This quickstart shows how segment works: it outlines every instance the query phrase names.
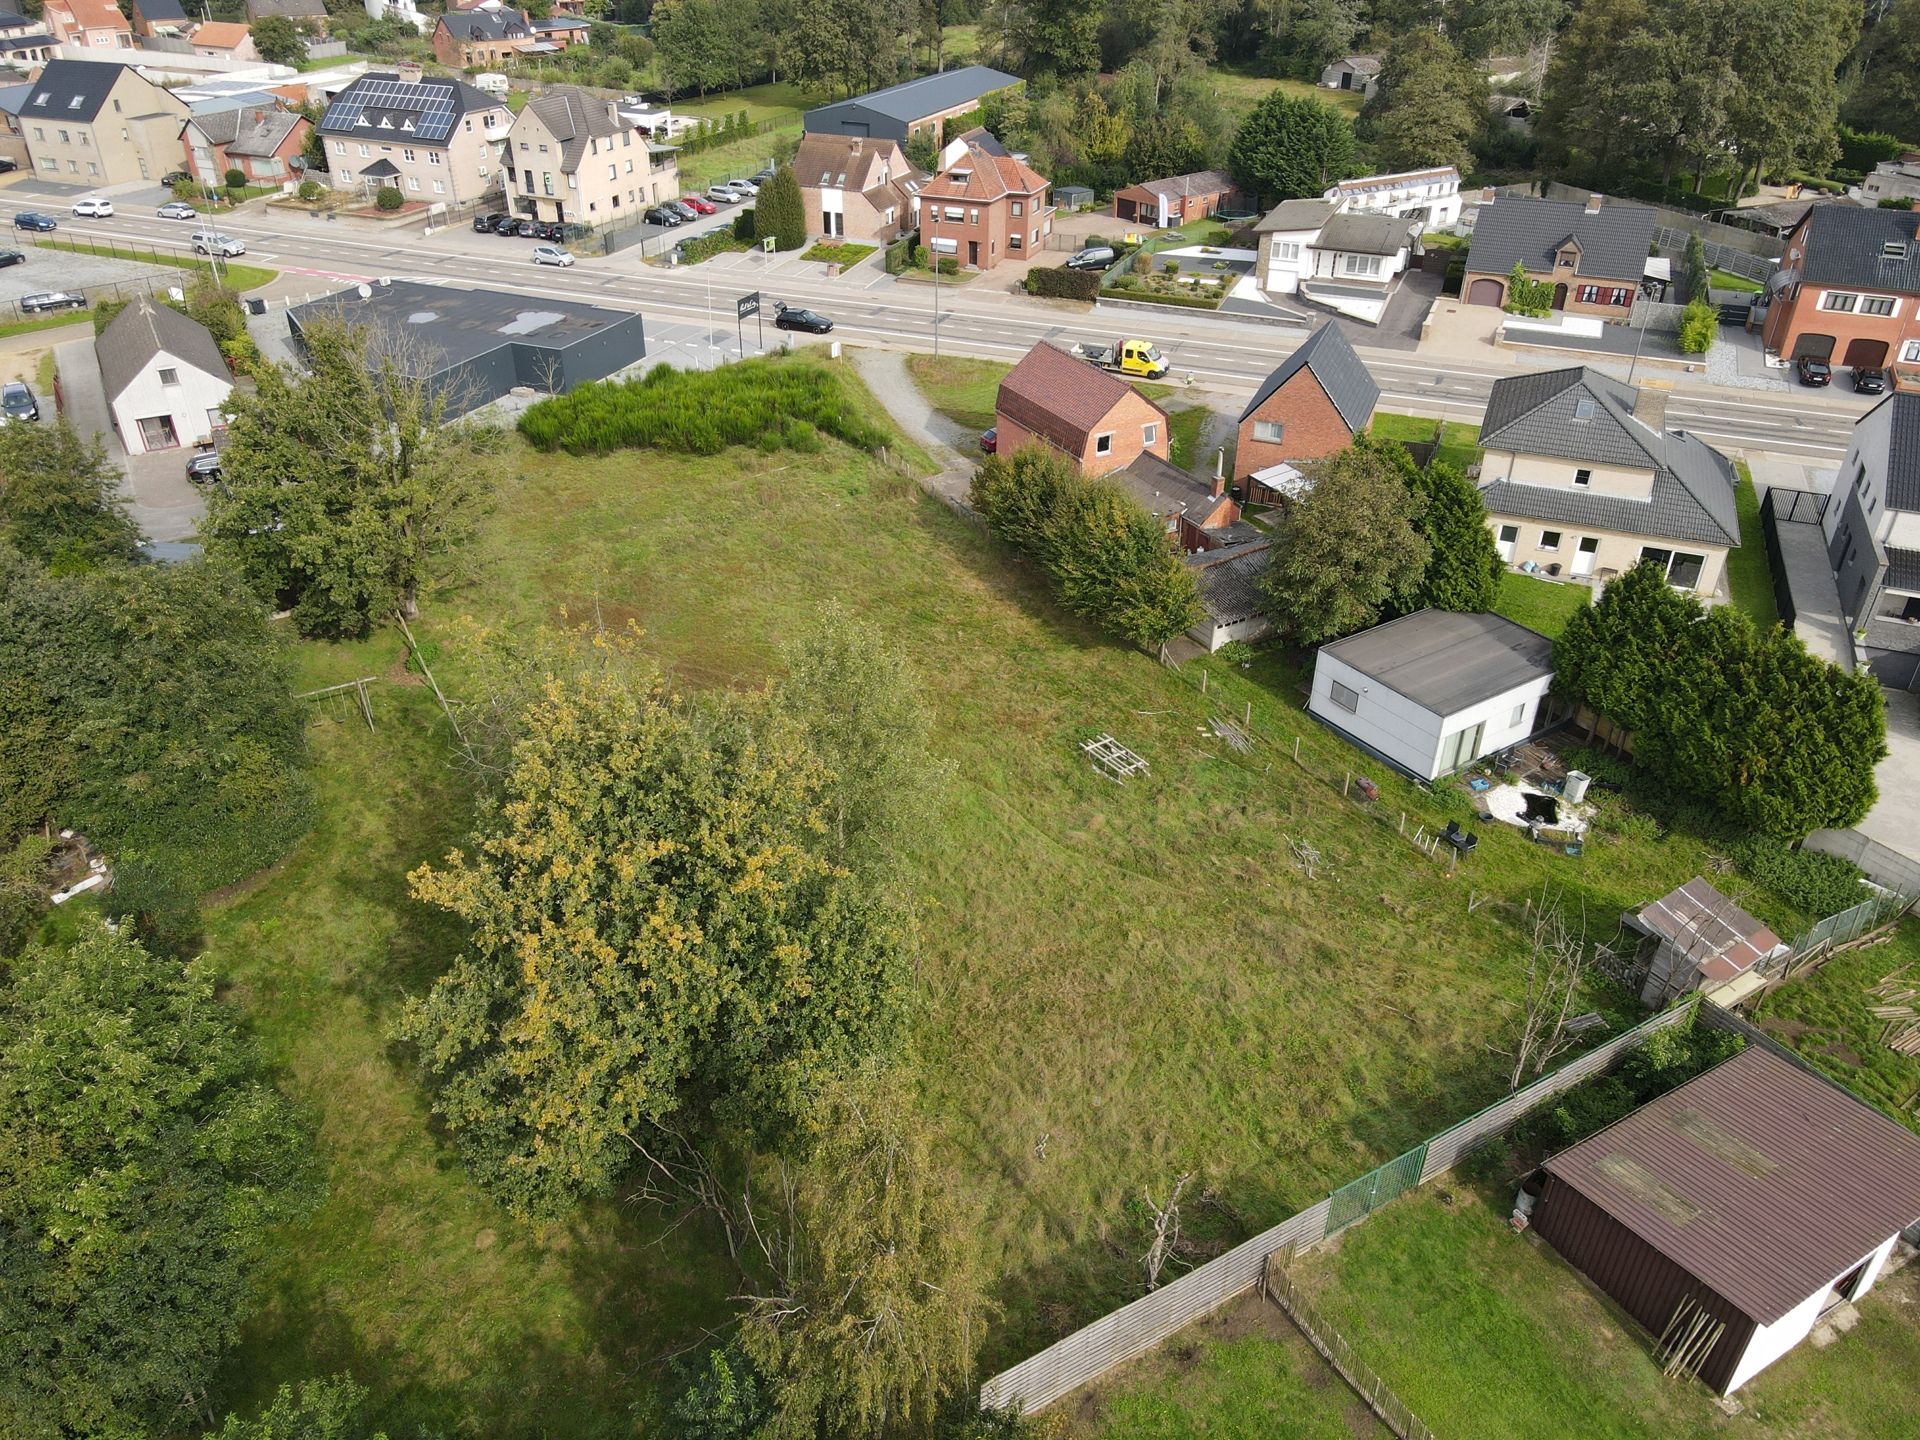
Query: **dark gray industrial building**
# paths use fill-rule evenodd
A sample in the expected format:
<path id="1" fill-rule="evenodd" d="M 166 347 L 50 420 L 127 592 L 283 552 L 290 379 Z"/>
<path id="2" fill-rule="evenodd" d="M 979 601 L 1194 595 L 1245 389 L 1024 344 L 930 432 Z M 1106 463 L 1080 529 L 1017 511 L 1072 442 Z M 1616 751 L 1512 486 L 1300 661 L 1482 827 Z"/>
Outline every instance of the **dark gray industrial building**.
<path id="1" fill-rule="evenodd" d="M 301 344 L 304 327 L 323 317 L 368 327 L 417 351 L 428 378 L 448 396 L 451 414 L 464 414 L 502 397 L 520 385 L 555 394 L 611 375 L 642 360 L 646 355 L 642 315 L 550 296 L 531 297 L 502 291 L 452 288 L 397 280 L 360 286 L 288 310 L 289 325 L 296 345 Z"/>
<path id="2" fill-rule="evenodd" d="M 803 119 L 806 133 L 889 139 L 904 144 L 911 134 L 933 127 L 938 140 L 940 123 L 976 108 L 986 95 L 1024 84 L 1020 77 L 985 66 L 971 65 L 923 77 L 808 111 Z"/>

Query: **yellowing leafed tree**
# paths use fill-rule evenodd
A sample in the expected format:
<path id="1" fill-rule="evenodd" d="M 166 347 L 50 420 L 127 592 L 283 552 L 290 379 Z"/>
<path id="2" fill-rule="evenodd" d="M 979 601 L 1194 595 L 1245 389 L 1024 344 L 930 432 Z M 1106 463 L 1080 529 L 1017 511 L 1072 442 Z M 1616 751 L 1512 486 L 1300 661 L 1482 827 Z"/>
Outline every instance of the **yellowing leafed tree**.
<path id="1" fill-rule="evenodd" d="M 820 800 L 829 777 L 800 727 L 769 696 L 680 699 L 626 656 L 549 681 L 529 706 L 495 816 L 468 853 L 412 875 L 415 896 L 455 913 L 471 926 L 470 943 L 432 990 L 408 1008 L 402 1027 L 440 1082 L 437 1104 L 476 1175 L 516 1213 L 550 1214 L 615 1184 L 653 1124 L 777 1147 L 788 1135 L 817 1079 L 888 1045 L 897 1027 L 903 975 L 903 920 L 867 884 L 832 860 Z"/>

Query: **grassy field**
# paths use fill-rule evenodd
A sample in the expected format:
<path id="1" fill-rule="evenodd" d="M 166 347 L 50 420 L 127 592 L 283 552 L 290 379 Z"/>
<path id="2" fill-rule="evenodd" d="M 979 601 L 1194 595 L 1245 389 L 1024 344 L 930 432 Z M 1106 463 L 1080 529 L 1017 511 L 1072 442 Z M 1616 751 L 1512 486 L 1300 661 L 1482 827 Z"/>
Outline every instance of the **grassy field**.
<path id="1" fill-rule="evenodd" d="M 1437 1434 L 1503 1440 L 1576 1435 L 1585 1440 L 1696 1440 L 1735 1434 L 1778 1440 L 1854 1440 L 1920 1433 L 1909 1383 L 1920 1358 L 1920 1330 L 1908 1314 L 1920 1277 L 1907 1271 L 1862 1301 L 1860 1326 L 1828 1350 L 1802 1345 L 1739 1392 L 1743 1414 L 1724 1415 L 1703 1386 L 1665 1381 L 1649 1352 L 1649 1338 L 1536 1237 L 1516 1237 L 1503 1222 L 1509 1194 L 1491 1195 L 1444 1180 L 1390 1206 L 1344 1235 L 1334 1248 L 1305 1256 L 1296 1270 L 1326 1316 Z"/>
<path id="2" fill-rule="evenodd" d="M 637 623 L 680 686 L 757 684 L 779 642 L 827 599 L 874 618 L 914 660 L 935 713 L 935 746 L 954 768 L 936 818 L 901 857 L 921 910 L 917 1039 L 927 1113 L 984 1219 L 977 1237 L 1004 1313 L 982 1349 L 984 1375 L 1139 1292 L 1140 1188 L 1198 1171 L 1187 1234 L 1203 1246 L 1281 1217 L 1497 1094 L 1499 1060 L 1486 1051 L 1521 987 L 1518 905 L 1552 883 L 1604 921 L 1702 871 L 1708 846 L 1685 833 L 1595 841 L 1570 859 L 1491 826 L 1461 876 L 1450 877 L 1394 835 L 1396 813 L 1430 825 L 1465 811 L 1460 794 L 1429 795 L 1384 773 L 1371 811 L 1340 797 L 1341 778 L 1359 757 L 1303 715 L 1298 662 L 1268 651 L 1245 670 L 1209 659 L 1174 672 L 1059 612 L 1039 579 L 978 529 L 876 459 L 831 445 L 820 454 L 532 456 L 513 443 L 496 466 L 503 487 L 459 588 L 430 595 L 418 628 L 429 643 L 461 612 L 511 627 L 587 617 Z M 333 1200 L 282 1244 L 265 1303 L 216 1400 L 244 1406 L 283 1379 L 349 1367 L 374 1388 L 389 1432 L 594 1436 L 633 1433 L 629 1405 L 653 1403 L 658 1357 L 695 1342 L 728 1311 L 729 1269 L 690 1227 L 663 1239 L 651 1217 L 609 1205 L 547 1230 L 513 1224 L 469 1184 L 435 1128 L 406 1056 L 389 1040 L 395 1008 L 450 960 L 459 937 L 404 895 L 403 872 L 459 840 L 467 811 L 438 714 L 386 640 L 301 649 L 304 686 L 378 674 L 375 733 L 340 715 L 315 721 L 321 818 L 308 842 L 255 889 L 214 909 L 211 956 L 252 1019 L 287 1089 L 313 1108 L 333 1178 Z M 1152 771 L 1123 788 L 1095 776 L 1077 743 L 1103 730 L 1138 751 Z M 1215 740 L 1204 721 L 1219 712 L 1250 713 L 1256 748 L 1244 756 Z M 1289 838 L 1312 842 L 1324 857 L 1311 880 L 1287 860 Z M 438 665 L 443 686 L 462 693 L 457 654 Z"/>
<path id="3" fill-rule="evenodd" d="M 767 164 L 791 159 L 798 147 L 804 111 L 824 102 L 820 94 L 789 82 L 755 86 L 706 98 L 674 103 L 675 112 L 716 122 L 745 110 L 750 123 L 776 121 L 774 129 L 678 157 L 682 193 L 699 193 L 718 180 L 747 177 Z"/>
<path id="4" fill-rule="evenodd" d="M 1432 458 L 1464 470 L 1479 458 L 1479 426 L 1457 421 L 1438 421 L 1434 419 L 1388 412 L 1375 412 L 1369 427 L 1375 436 L 1403 442 L 1431 443 L 1439 431 L 1439 446 Z"/>
<path id="5" fill-rule="evenodd" d="M 1496 612 L 1556 639 L 1573 614 L 1586 607 L 1590 598 L 1590 591 L 1582 585 L 1554 582 L 1508 570 L 1502 574 L 1499 591 L 1494 607 Z"/>
<path id="6" fill-rule="evenodd" d="M 87 313 L 69 311 L 47 315 L 0 324 L 0 340 L 24 334 L 62 329 L 70 326 L 91 325 L 91 317 Z M 48 343 L 53 343 L 58 337 L 51 337 Z"/>
<path id="7" fill-rule="evenodd" d="M 674 102 L 673 108 L 677 114 L 717 121 L 745 110 L 749 122 L 797 120 L 804 111 L 824 103 L 826 97 L 819 92 L 788 82 L 759 85 L 713 95 L 702 99 L 687 99 Z"/>
<path id="8" fill-rule="evenodd" d="M 1326 104 L 1350 116 L 1357 114 L 1363 103 L 1362 96 L 1356 92 L 1327 89 L 1299 79 L 1279 79 L 1251 74 L 1241 68 L 1216 65 L 1208 72 L 1215 84 L 1217 94 L 1232 124 L 1236 125 L 1269 93 L 1278 90 L 1296 98 L 1311 98 Z"/>
<path id="9" fill-rule="evenodd" d="M 1727 562 L 1727 586 L 1732 603 L 1745 612 L 1760 626 L 1770 628 L 1779 621 L 1769 560 L 1761 524 L 1758 499 L 1746 461 L 1737 462 L 1736 503 L 1742 544 L 1729 552 Z"/>
<path id="10" fill-rule="evenodd" d="M 146 247 L 105 244 L 92 241 L 43 240 L 35 241 L 38 247 L 213 274 L 211 261 L 184 254 L 168 254 Z M 246 291 L 271 283 L 280 273 L 271 268 L 222 260 L 218 272 L 224 283 L 236 290 Z"/>

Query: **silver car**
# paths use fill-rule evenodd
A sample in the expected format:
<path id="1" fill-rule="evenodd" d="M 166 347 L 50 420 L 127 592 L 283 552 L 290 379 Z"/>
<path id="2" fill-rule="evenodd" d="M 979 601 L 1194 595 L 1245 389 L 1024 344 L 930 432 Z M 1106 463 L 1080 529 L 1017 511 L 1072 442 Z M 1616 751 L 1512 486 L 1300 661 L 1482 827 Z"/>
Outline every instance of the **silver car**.
<path id="1" fill-rule="evenodd" d="M 718 204 L 735 204 L 742 201 L 743 195 L 724 184 L 716 183 L 706 191 L 707 198 Z"/>
<path id="2" fill-rule="evenodd" d="M 198 253 L 228 257 L 240 256 L 246 253 L 246 246 L 238 239 L 220 232 L 203 230 L 194 232 L 191 238 L 192 248 Z"/>
<path id="3" fill-rule="evenodd" d="M 753 181 L 742 179 L 721 182 L 724 187 L 732 191 L 740 198 L 751 198 L 757 196 L 759 187 Z"/>

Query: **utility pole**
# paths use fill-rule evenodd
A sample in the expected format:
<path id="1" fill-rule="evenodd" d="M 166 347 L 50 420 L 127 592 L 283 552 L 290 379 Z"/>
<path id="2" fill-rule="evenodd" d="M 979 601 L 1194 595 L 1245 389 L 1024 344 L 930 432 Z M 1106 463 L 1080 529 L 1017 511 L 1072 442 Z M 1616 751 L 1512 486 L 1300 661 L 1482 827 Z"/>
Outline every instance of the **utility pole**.
<path id="1" fill-rule="evenodd" d="M 933 272 L 933 352 L 936 358 L 939 354 L 939 308 L 938 303 L 940 264 L 940 255 L 938 250 L 929 250 Z"/>

